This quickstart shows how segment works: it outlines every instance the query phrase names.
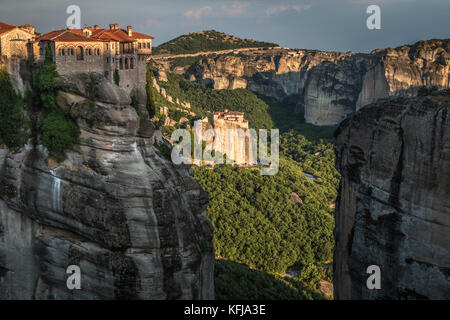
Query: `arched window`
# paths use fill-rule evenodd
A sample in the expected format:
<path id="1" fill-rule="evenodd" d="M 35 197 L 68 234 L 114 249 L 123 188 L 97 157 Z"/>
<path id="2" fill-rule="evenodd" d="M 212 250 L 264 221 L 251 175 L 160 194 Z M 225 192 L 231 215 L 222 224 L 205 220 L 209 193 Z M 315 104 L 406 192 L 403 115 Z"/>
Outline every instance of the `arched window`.
<path id="1" fill-rule="evenodd" d="M 147 48 L 150 49 L 150 43 L 148 41 L 147 46 Z"/>
<path id="2" fill-rule="evenodd" d="M 80 46 L 78 46 L 77 49 L 77 60 L 84 60 L 84 49 Z"/>
<path id="3" fill-rule="evenodd" d="M 119 60 L 119 65 L 120 69 L 123 69 L 123 60 L 121 57 Z"/>
<path id="4" fill-rule="evenodd" d="M 89 49 L 89 55 L 92 55 L 92 49 Z"/>
<path id="5" fill-rule="evenodd" d="M 63 47 L 62 52 L 63 57 L 65 54 L 65 49 Z"/>
<path id="6" fill-rule="evenodd" d="M 141 49 L 141 43 L 139 41 L 138 45 L 138 49 Z"/>
<path id="7" fill-rule="evenodd" d="M 70 50 L 70 55 L 73 56 L 74 54 L 74 50 L 72 47 Z"/>
<path id="8" fill-rule="evenodd" d="M 125 58 L 125 69 L 129 69 L 129 59 L 127 58 Z"/>

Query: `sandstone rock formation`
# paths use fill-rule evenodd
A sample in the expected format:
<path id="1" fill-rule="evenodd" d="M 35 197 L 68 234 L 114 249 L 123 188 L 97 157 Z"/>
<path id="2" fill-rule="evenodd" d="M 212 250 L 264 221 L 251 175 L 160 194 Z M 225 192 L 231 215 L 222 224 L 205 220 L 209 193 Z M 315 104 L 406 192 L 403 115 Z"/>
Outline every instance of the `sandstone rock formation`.
<path id="1" fill-rule="evenodd" d="M 41 144 L 30 143 L 16 154 L 0 146 L 0 299 L 214 299 L 213 269 L 214 257 L 212 242 L 212 226 L 205 214 L 208 196 L 190 175 L 189 168 L 176 167 L 168 160 L 162 157 L 154 146 L 155 130 L 151 122 L 139 119 L 134 108 L 130 106 L 130 98 L 122 90 L 94 74 L 87 83 L 84 75 L 73 75 L 65 78 L 57 103 L 76 120 L 81 129 L 81 143 L 67 153 L 67 159 L 61 163 L 55 162 Z M 81 269 L 81 290 L 68 290 L 66 268 L 70 265 L 78 265 Z"/>
<path id="2" fill-rule="evenodd" d="M 332 52 L 324 52 L 313 50 L 285 50 L 261 51 L 243 55 L 220 55 L 214 58 L 205 58 L 192 65 L 187 72 L 190 80 L 212 85 L 215 89 L 225 89 L 248 88 L 257 92 L 274 97 L 280 100 L 290 96 L 296 97 L 299 111 L 304 111 L 306 121 L 318 125 L 334 125 L 366 104 L 373 102 L 380 98 L 415 95 L 419 87 L 435 85 L 442 87 L 450 87 L 449 73 L 450 63 L 450 40 L 421 41 L 411 46 L 402 46 L 394 49 L 374 50 L 371 54 Z"/>
<path id="3" fill-rule="evenodd" d="M 450 97 L 422 98 L 400 98 L 366 106 L 342 122 L 335 134 L 336 165 L 342 175 L 336 209 L 334 276 L 335 299 L 450 299 L 450 293 L 450 129 Z M 369 276 L 366 272 L 369 265 L 378 265 L 381 270 L 381 290 L 369 290 L 365 284 Z"/>

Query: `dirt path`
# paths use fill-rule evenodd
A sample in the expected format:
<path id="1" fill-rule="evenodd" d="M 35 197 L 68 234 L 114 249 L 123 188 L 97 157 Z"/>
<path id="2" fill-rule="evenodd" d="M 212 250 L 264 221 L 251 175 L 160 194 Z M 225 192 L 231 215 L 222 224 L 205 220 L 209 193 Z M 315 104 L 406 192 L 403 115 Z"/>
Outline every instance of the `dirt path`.
<path id="1" fill-rule="evenodd" d="M 155 55 L 151 56 L 151 59 L 156 60 L 164 59 L 168 59 L 184 57 L 191 57 L 216 54 L 217 55 L 226 54 L 234 52 L 240 52 L 249 51 L 262 50 L 266 48 L 260 48 L 256 47 L 258 48 L 245 48 L 231 49 L 216 51 L 199 52 L 195 53 L 187 54 L 165 54 Z M 271 48 L 267 48 L 267 50 L 280 49 L 282 48 L 279 47 L 269 47 Z"/>

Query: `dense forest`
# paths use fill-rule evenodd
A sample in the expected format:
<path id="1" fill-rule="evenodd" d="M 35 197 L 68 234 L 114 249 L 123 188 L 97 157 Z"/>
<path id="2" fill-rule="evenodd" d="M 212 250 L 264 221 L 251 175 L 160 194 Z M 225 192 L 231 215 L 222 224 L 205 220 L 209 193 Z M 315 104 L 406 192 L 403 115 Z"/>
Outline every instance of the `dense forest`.
<path id="1" fill-rule="evenodd" d="M 255 48 L 278 47 L 276 43 L 258 41 L 247 39 L 238 38 L 230 35 L 213 30 L 192 33 L 180 36 L 158 46 L 153 49 L 153 54 L 184 54 L 201 52 L 214 51 L 243 48 Z"/>
<path id="2" fill-rule="evenodd" d="M 225 90 L 213 90 L 205 85 L 191 82 L 185 79 L 181 76 L 173 73 L 168 73 L 168 82 L 159 82 L 160 86 L 166 89 L 167 94 L 173 97 L 179 98 L 180 100 L 190 102 L 192 106 L 191 110 L 199 116 L 203 117 L 214 111 L 223 111 L 226 109 L 244 112 L 246 117 L 249 121 L 250 127 L 258 129 L 261 128 L 272 128 L 274 124 L 269 113 L 270 106 L 267 102 L 259 98 L 258 95 L 247 89 Z"/>
<path id="3" fill-rule="evenodd" d="M 214 244 L 216 252 L 216 294 L 218 299 L 315 299 L 324 297 L 317 291 L 318 281 L 323 280 L 331 281 L 332 274 L 333 240 L 334 219 L 333 214 L 339 176 L 334 167 L 334 155 L 332 143 L 332 127 L 317 127 L 304 123 L 303 115 L 293 112 L 294 105 L 288 101 L 280 101 L 257 94 L 247 89 L 227 90 L 214 90 L 205 85 L 189 82 L 180 75 L 168 73 L 168 82 L 158 82 L 170 96 L 192 103 L 191 110 L 203 117 L 213 111 L 234 110 L 244 112 L 252 128 L 280 128 L 280 170 L 275 176 L 262 176 L 258 168 L 243 168 L 226 165 L 212 169 L 206 166 L 193 168 L 195 178 L 209 195 L 210 201 L 207 212 L 214 226 Z M 296 276 L 288 277 L 292 273 Z"/>

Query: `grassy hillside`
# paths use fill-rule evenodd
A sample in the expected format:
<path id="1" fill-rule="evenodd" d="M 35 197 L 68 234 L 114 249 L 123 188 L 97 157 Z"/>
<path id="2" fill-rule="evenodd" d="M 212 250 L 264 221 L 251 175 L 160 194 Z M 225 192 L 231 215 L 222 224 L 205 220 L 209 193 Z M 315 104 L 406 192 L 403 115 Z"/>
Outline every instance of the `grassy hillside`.
<path id="1" fill-rule="evenodd" d="M 264 47 L 273 47 L 278 46 L 277 44 L 268 42 L 263 42 L 252 40 L 239 38 L 213 30 L 192 33 L 180 36 L 158 46 L 153 49 L 153 54 L 162 54 L 166 53 L 173 54 L 177 54 L 194 53 L 206 51 L 216 51 L 241 48 Z"/>

